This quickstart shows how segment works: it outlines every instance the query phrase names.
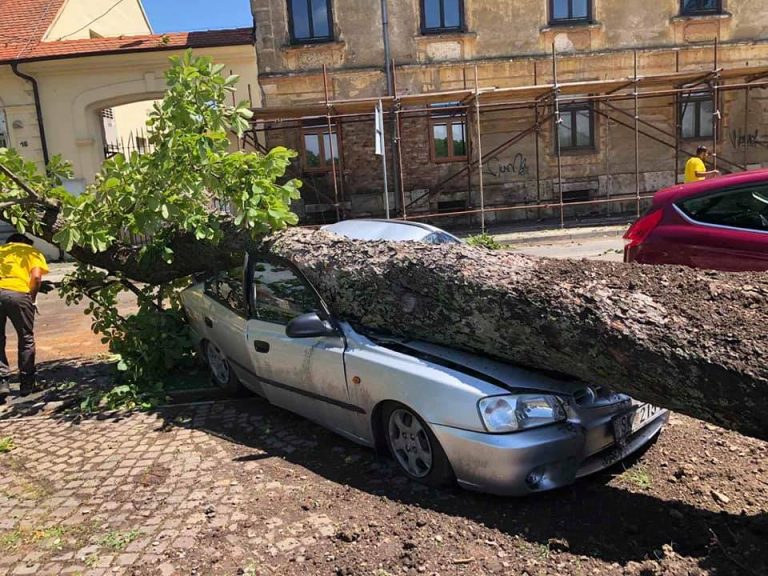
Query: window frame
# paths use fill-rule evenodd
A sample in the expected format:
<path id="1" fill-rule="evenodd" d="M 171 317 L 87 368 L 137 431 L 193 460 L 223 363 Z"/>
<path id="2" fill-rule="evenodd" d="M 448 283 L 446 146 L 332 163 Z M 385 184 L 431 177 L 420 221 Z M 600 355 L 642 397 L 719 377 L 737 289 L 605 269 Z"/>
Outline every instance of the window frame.
<path id="1" fill-rule="evenodd" d="M 332 172 L 334 167 L 334 162 L 330 157 L 326 155 L 325 144 L 325 135 L 329 134 L 327 125 L 305 126 L 301 127 L 301 145 L 302 171 L 305 173 L 315 173 L 319 174 Z M 320 153 L 321 166 L 310 166 L 307 162 L 307 149 L 305 139 L 306 135 L 319 135 Z M 336 171 L 339 172 L 342 158 L 342 145 L 340 132 L 337 125 L 332 125 L 330 134 L 335 136 L 336 154 L 337 158 L 335 160 Z"/>
<path id="2" fill-rule="evenodd" d="M 433 109 L 430 114 L 428 130 L 429 130 L 430 160 L 434 163 L 441 163 L 464 162 L 468 160 L 470 152 L 469 145 L 469 125 L 468 120 L 467 107 L 463 106 L 460 110 L 450 110 L 440 111 L 439 107 Z M 448 146 L 448 156 L 442 157 L 437 155 L 435 146 L 434 127 L 443 124 L 447 126 Z M 453 134 L 453 126 L 461 124 L 463 128 L 464 138 L 464 154 L 458 155 L 455 154 Z"/>
<path id="3" fill-rule="evenodd" d="M 593 0 L 587 0 L 587 15 L 583 18 L 579 17 L 559 18 L 555 18 L 555 5 L 554 7 L 555 0 L 549 0 L 549 16 L 548 21 L 550 26 L 561 26 L 585 24 L 590 24 L 594 22 L 593 13 Z M 568 2 L 569 16 L 573 11 L 573 0 L 567 0 Z"/>
<path id="4" fill-rule="evenodd" d="M 0 108 L 0 125 L 4 126 L 5 131 L 0 133 L 0 147 L 10 148 L 10 131 L 8 125 L 7 116 L 4 108 Z"/>
<path id="5" fill-rule="evenodd" d="M 445 27 L 444 25 L 439 27 L 427 27 L 426 20 L 426 2 L 431 0 L 419 0 L 421 21 L 420 29 L 422 35 L 431 35 L 451 33 L 462 33 L 466 31 L 465 0 L 457 0 L 460 20 L 458 27 Z M 445 14 L 444 5 L 448 0 L 433 0 L 440 3 L 441 21 L 442 25 L 445 21 Z"/>
<path id="6" fill-rule="evenodd" d="M 701 113 L 700 108 L 702 103 L 709 102 L 713 105 L 713 114 L 718 108 L 714 100 L 714 95 L 709 92 L 692 92 L 687 95 L 679 95 L 677 108 L 678 120 L 678 130 L 680 138 L 686 141 L 692 141 L 711 140 L 714 136 L 714 120 L 711 124 L 711 130 L 709 134 L 701 134 Z M 684 120 L 686 109 L 691 104 L 695 104 L 695 122 L 694 135 L 688 137 L 684 133 Z M 718 118 L 717 122 L 721 121 Z"/>
<path id="7" fill-rule="evenodd" d="M 724 13 L 723 8 L 723 0 L 715 0 L 716 7 L 712 9 L 700 10 L 693 10 L 686 8 L 686 2 L 689 0 L 680 0 L 680 16 L 687 17 L 720 15 Z"/>
<path id="8" fill-rule="evenodd" d="M 314 36 L 314 20 L 312 17 L 312 8 L 311 4 L 312 0 L 304 0 L 307 4 L 310 32 L 311 36 L 308 38 L 298 38 L 295 33 L 294 17 L 293 10 L 293 0 L 286 0 L 290 41 L 292 45 L 318 44 L 332 42 L 335 40 L 333 16 L 332 0 L 325 0 L 329 34 L 326 36 Z"/>
<path id="9" fill-rule="evenodd" d="M 586 152 L 594 152 L 597 150 L 596 139 L 596 116 L 593 103 L 574 104 L 565 104 L 560 107 L 560 117 L 567 113 L 571 115 L 572 126 L 575 126 L 576 114 L 581 111 L 589 110 L 590 142 L 588 145 L 578 145 L 577 140 L 578 135 L 577 131 L 572 129 L 571 141 L 571 145 L 567 146 L 560 144 L 560 125 L 555 120 L 555 132 L 554 136 L 556 139 L 555 143 L 556 151 L 558 146 L 561 154 L 566 153 L 566 154 Z"/>
<path id="10" fill-rule="evenodd" d="M 265 263 L 289 269 L 312 294 L 317 307 L 315 311 L 321 319 L 331 322 L 335 326 L 330 310 L 316 289 L 299 269 L 289 260 L 277 257 L 271 254 L 260 252 L 248 252 L 245 270 L 244 287 L 248 319 L 285 326 L 285 325 L 261 318 L 256 314 L 256 303 L 253 296 L 253 288 L 254 266 L 260 263 Z"/>

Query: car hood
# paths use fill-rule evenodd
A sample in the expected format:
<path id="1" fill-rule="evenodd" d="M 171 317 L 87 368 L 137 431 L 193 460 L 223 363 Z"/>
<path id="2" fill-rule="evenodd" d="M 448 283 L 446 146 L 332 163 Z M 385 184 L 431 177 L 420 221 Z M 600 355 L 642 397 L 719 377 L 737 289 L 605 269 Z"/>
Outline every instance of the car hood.
<path id="1" fill-rule="evenodd" d="M 493 360 L 479 355 L 421 341 L 378 341 L 382 346 L 415 356 L 421 359 L 489 382 L 509 391 L 538 391 L 578 397 L 585 393 L 587 385 L 577 379 L 555 373 L 549 373 L 517 366 Z"/>

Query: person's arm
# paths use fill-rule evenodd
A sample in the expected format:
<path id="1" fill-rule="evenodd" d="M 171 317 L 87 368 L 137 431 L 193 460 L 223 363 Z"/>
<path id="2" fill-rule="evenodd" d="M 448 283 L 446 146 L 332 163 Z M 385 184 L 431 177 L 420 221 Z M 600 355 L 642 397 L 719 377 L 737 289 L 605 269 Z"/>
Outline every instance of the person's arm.
<path id="1" fill-rule="evenodd" d="M 702 171 L 696 171 L 696 177 L 699 178 L 710 178 L 715 177 L 720 175 L 720 171 L 718 170 L 713 170 L 709 171 L 700 172 Z"/>
<path id="2" fill-rule="evenodd" d="M 33 301 L 35 301 L 41 285 L 42 281 L 43 271 L 41 268 L 36 267 L 31 269 L 30 274 L 30 291 L 29 293 Z"/>

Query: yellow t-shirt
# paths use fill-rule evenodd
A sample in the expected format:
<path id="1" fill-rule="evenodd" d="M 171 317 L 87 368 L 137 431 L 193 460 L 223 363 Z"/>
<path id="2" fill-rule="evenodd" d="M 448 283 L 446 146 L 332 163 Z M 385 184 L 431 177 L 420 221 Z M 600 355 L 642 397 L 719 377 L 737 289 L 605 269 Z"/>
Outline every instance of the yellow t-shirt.
<path id="1" fill-rule="evenodd" d="M 695 174 L 698 172 L 707 172 L 706 166 L 702 159 L 697 156 L 694 156 L 687 161 L 685 169 L 685 183 L 704 180 L 704 177 L 699 177 Z"/>
<path id="2" fill-rule="evenodd" d="M 33 247 L 23 243 L 8 243 L 0 247 L 0 289 L 24 293 L 30 293 L 30 273 L 33 268 L 39 268 L 44 275 L 49 271 L 44 255 Z"/>

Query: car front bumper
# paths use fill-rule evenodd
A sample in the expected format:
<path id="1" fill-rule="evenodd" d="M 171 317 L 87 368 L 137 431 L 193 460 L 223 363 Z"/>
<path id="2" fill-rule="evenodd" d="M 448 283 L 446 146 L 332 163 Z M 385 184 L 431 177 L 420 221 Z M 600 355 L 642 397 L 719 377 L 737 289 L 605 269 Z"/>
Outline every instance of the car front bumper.
<path id="1" fill-rule="evenodd" d="M 452 465 L 459 484 L 465 488 L 504 496 L 521 496 L 570 485 L 577 479 L 609 467 L 645 446 L 657 435 L 669 418 L 669 412 L 662 411 L 646 425 L 627 438 L 622 447 L 614 441 L 609 417 L 587 424 L 569 422 L 515 433 L 498 435 L 464 430 L 433 424 L 432 429 Z"/>

